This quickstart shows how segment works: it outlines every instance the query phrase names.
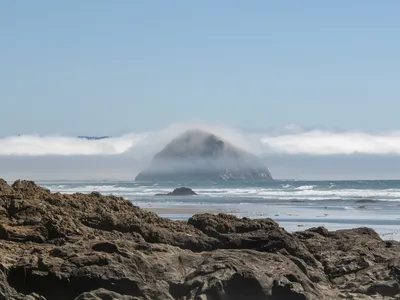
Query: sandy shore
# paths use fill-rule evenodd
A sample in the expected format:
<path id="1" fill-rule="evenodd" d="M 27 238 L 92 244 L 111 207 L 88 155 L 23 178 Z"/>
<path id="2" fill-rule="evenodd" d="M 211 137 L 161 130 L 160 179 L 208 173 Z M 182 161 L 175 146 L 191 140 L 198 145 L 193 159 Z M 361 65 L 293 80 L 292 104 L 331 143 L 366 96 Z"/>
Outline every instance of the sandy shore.
<path id="1" fill-rule="evenodd" d="M 388 218 L 375 212 L 366 213 L 358 211 L 326 211 L 323 207 L 319 208 L 300 208 L 295 205 L 288 207 L 275 206 L 271 205 L 269 208 L 269 213 L 249 216 L 255 218 L 271 218 L 277 222 L 288 231 L 291 232 L 302 230 L 313 227 L 323 226 L 330 230 L 347 229 L 359 227 L 372 227 L 384 239 L 391 239 L 400 240 L 400 219 L 396 218 Z M 228 213 L 233 214 L 239 217 L 248 216 L 247 214 L 232 208 L 213 207 L 207 206 L 202 207 L 186 205 L 169 207 L 150 206 L 142 207 L 143 209 L 157 213 L 159 216 L 175 220 L 186 220 L 195 214 L 208 213 L 216 214 L 221 213 Z"/>
<path id="2" fill-rule="evenodd" d="M 201 208 L 191 208 L 185 207 L 179 208 L 175 207 L 171 208 L 155 207 L 143 207 L 143 209 L 154 212 L 160 215 L 176 215 L 178 216 L 183 215 L 188 216 L 196 214 L 207 213 L 211 213 L 215 214 L 225 212 L 224 210 Z"/>

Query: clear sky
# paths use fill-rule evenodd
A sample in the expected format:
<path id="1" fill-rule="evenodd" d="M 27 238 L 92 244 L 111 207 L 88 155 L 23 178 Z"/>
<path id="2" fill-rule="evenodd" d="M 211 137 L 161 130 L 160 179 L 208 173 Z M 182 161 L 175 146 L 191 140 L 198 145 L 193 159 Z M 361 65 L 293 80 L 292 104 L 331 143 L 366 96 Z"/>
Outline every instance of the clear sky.
<path id="1" fill-rule="evenodd" d="M 112 135 L 124 132 L 149 130 L 166 126 L 171 123 L 197 120 L 222 123 L 230 126 L 253 129 L 281 126 L 288 123 L 329 128 L 371 130 L 400 128 L 400 2 L 363 0 L 345 1 L 165 1 L 105 1 L 100 0 L 72 1 L 38 1 L 0 1 L 0 99 L 1 103 L 0 136 L 22 133 L 59 134 L 74 135 L 81 134 Z"/>

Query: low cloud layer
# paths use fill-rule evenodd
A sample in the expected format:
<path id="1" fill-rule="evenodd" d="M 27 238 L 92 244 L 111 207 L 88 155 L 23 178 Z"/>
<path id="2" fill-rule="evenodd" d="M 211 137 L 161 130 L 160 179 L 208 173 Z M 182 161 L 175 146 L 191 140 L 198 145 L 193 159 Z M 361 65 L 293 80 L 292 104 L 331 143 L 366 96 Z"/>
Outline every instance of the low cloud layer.
<path id="1" fill-rule="evenodd" d="M 291 125 L 279 130 L 271 130 L 263 132 L 246 132 L 223 126 L 197 123 L 189 124 L 176 124 L 162 130 L 152 132 L 134 133 L 121 136 L 98 140 L 90 140 L 73 137 L 55 136 L 31 136 L 27 135 L 6 137 L 0 139 L 0 156 L 36 156 L 59 155 L 65 156 L 80 155 L 128 155 L 139 158 L 148 155 L 153 154 L 167 144 L 170 140 L 189 129 L 198 128 L 211 132 L 240 148 L 258 155 L 284 154 L 289 155 L 344 155 L 355 154 L 378 155 L 400 155 L 400 131 L 372 133 L 354 131 L 350 132 L 338 132 L 318 130 L 303 130 L 297 126 Z"/>
<path id="2" fill-rule="evenodd" d="M 146 137 L 146 134 L 132 134 L 124 136 L 95 140 L 84 139 L 76 137 L 24 135 L 8 137 L 0 139 L 0 156 L 36 156 L 59 155 L 65 156 L 74 155 L 110 155 L 121 154 L 133 147 L 142 139 Z"/>
<path id="3" fill-rule="evenodd" d="M 100 140 L 89 140 L 73 137 L 51 136 L 14 136 L 0 139 L 0 177 L 12 180 L 20 178 L 38 180 L 134 180 L 136 174 L 148 166 L 152 157 L 174 138 L 187 130 L 196 128 L 211 132 L 238 147 L 260 156 L 276 179 L 319 180 L 373 179 L 399 179 L 400 159 L 400 131 L 375 133 L 359 132 L 339 132 L 319 130 L 308 130 L 292 125 L 279 129 L 254 132 L 242 131 L 219 125 L 192 123 L 190 124 L 175 124 L 159 131 L 136 133 Z"/>
<path id="4" fill-rule="evenodd" d="M 357 154 L 387 155 L 389 154 L 400 155 L 400 131 L 381 133 L 347 132 L 332 132 L 326 131 L 314 130 L 293 134 L 287 134 L 275 136 L 266 136 L 261 138 L 262 142 L 268 144 L 275 153 L 295 154 L 324 155 Z"/>

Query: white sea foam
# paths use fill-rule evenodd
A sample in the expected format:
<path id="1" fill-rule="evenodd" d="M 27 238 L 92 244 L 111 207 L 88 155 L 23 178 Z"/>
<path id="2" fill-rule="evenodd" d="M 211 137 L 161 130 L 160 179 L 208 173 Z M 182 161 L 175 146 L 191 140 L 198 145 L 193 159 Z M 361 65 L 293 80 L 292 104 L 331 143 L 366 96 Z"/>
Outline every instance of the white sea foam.
<path id="1" fill-rule="evenodd" d="M 306 186 L 301 186 L 294 188 L 297 190 L 312 190 L 314 187 L 314 185 L 304 185 Z"/>
<path id="2" fill-rule="evenodd" d="M 49 155 L 107 155 L 128 154 L 138 157 L 149 154 L 153 154 L 167 144 L 170 140 L 189 129 L 198 128 L 211 132 L 239 147 L 259 155 L 275 153 L 282 153 L 292 155 L 300 154 L 319 155 L 358 154 L 400 155 L 400 131 L 373 133 L 355 131 L 339 132 L 316 130 L 301 130 L 295 126 L 295 130 L 268 130 L 264 132 L 247 132 L 219 125 L 199 123 L 185 123 L 183 124 L 175 124 L 158 131 L 126 134 L 121 136 L 97 140 L 91 140 L 57 135 L 51 136 L 25 135 L 5 137 L 0 139 L 0 155 L 42 156 Z"/>

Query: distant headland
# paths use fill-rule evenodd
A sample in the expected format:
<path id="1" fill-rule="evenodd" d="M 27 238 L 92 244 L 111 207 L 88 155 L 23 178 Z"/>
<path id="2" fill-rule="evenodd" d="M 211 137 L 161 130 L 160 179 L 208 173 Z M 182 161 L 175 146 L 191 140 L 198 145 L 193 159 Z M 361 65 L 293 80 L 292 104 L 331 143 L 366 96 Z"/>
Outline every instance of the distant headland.
<path id="1" fill-rule="evenodd" d="M 139 173 L 136 178 L 137 181 L 155 181 L 159 182 L 166 181 L 233 181 L 246 182 L 269 181 L 273 180 L 272 176 L 268 169 L 260 158 L 237 147 L 211 133 L 196 129 L 187 131 L 173 140 L 161 151 L 155 155 L 148 168 Z"/>

